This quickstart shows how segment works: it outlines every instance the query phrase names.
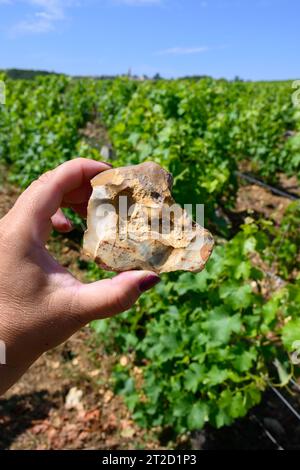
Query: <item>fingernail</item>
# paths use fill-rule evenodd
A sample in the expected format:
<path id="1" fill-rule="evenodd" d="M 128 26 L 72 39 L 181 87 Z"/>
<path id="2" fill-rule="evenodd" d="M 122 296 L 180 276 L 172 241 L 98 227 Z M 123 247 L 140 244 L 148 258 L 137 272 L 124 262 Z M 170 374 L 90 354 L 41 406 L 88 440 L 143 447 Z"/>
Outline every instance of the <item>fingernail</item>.
<path id="1" fill-rule="evenodd" d="M 139 288 L 141 292 L 144 292 L 150 289 L 160 282 L 161 278 L 160 280 L 159 276 L 153 274 L 148 276 L 140 282 Z"/>
<path id="2" fill-rule="evenodd" d="M 73 226 L 72 222 L 68 219 L 67 218 L 64 224 L 63 222 L 62 229 L 62 230 L 68 232 L 72 231 L 74 227 Z"/>
<path id="3" fill-rule="evenodd" d="M 106 162 L 101 162 L 103 163 L 111 168 L 114 166 L 110 163 Z"/>

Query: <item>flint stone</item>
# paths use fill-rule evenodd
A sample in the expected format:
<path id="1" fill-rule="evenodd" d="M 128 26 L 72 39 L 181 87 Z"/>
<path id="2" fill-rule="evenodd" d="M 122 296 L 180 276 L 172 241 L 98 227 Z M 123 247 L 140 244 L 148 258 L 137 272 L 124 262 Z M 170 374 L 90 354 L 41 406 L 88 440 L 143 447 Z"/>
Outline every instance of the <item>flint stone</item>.
<path id="1" fill-rule="evenodd" d="M 197 272 L 203 269 L 212 251 L 214 243 L 213 238 L 209 231 L 192 221 L 188 213 L 175 202 L 171 194 L 172 176 L 155 162 L 146 162 L 138 165 L 107 170 L 94 177 L 91 182 L 93 190 L 88 206 L 87 230 L 84 234 L 83 252 L 93 259 L 105 270 L 119 272 L 137 269 L 149 270 L 159 273 L 170 272 L 179 270 Z"/>

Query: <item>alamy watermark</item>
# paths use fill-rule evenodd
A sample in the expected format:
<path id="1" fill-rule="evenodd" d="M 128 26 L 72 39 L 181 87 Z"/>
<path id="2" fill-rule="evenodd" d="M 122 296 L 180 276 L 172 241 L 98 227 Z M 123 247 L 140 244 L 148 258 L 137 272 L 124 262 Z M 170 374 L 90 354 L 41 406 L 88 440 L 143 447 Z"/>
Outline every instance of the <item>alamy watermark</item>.
<path id="1" fill-rule="evenodd" d="M 6 363 L 6 343 L 5 345 L 4 341 L 0 340 L 0 365 L 5 365 Z"/>
<path id="2" fill-rule="evenodd" d="M 205 236 L 206 232 L 199 230 L 199 226 L 204 226 L 204 204 L 185 204 L 183 208 L 177 204 L 157 204 L 147 205 L 136 202 L 132 204 L 132 198 L 127 196 L 119 196 L 118 201 L 113 203 L 108 203 L 101 199 L 97 201 L 96 218 L 97 221 L 95 229 L 100 240 L 104 232 L 109 233 L 110 239 L 119 240 L 125 240 L 133 237 L 136 239 L 162 240 L 167 236 L 171 236 L 178 241 L 183 239 L 195 242 L 196 240 Z M 197 249 L 198 245 L 194 243 L 190 245 L 190 249 Z M 192 219 L 194 213 L 196 224 Z"/>
<path id="3" fill-rule="evenodd" d="M 295 80 L 292 84 L 292 88 L 295 89 L 294 93 L 292 95 L 292 101 L 295 107 L 300 107 L 300 80 Z"/>
<path id="4" fill-rule="evenodd" d="M 294 365 L 299 365 L 300 363 L 300 340 L 297 340 L 293 342 L 292 347 L 294 351 L 291 356 L 291 360 Z"/>
<path id="5" fill-rule="evenodd" d="M 0 80 L 0 105 L 5 105 L 6 103 L 6 86 L 4 82 Z"/>

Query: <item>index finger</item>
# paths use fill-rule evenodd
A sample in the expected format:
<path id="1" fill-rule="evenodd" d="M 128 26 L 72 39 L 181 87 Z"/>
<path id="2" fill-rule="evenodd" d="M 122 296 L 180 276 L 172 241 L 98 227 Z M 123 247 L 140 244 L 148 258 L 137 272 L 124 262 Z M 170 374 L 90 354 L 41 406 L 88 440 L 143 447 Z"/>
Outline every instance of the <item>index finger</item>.
<path id="1" fill-rule="evenodd" d="M 19 211 L 20 217 L 24 218 L 27 226 L 44 234 L 46 229 L 49 229 L 49 223 L 51 218 L 62 204 L 65 195 L 79 188 L 99 173 L 112 167 L 108 164 L 89 159 L 82 158 L 78 158 L 66 162 L 59 166 L 55 169 L 44 174 L 37 180 L 32 183 L 23 193 L 16 202 L 14 209 Z"/>

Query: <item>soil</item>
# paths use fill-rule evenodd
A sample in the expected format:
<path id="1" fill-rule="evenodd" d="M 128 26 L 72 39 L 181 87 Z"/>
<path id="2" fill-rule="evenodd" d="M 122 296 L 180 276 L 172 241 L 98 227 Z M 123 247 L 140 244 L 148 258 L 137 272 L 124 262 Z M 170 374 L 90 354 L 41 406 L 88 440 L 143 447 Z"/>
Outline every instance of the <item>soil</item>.
<path id="1" fill-rule="evenodd" d="M 255 185 L 245 185 L 240 187 L 238 191 L 235 210 L 238 212 L 243 213 L 247 211 L 249 215 L 254 214 L 270 219 L 278 223 L 280 223 L 286 209 L 291 202 L 289 199 L 275 195 L 262 187 Z"/>
<path id="2" fill-rule="evenodd" d="M 271 390 L 267 391 L 261 404 L 250 412 L 248 416 L 235 422 L 232 426 L 217 430 L 207 426 L 203 431 L 184 436 L 174 442 L 172 433 L 159 436 L 139 428 L 132 420 L 129 412 L 120 397 L 113 393 L 111 382 L 111 370 L 115 363 L 126 360 L 125 356 L 112 355 L 108 356 L 102 347 L 101 340 L 94 335 L 90 328 L 86 327 L 64 344 L 40 358 L 16 385 L 12 387 L 0 400 L 0 449 L 158 449 L 171 448 L 220 450 L 225 449 L 300 449 L 300 422 Z M 251 185 L 241 186 L 238 194 L 236 212 L 249 213 L 249 208 L 278 221 L 289 201 L 271 194 L 262 188 Z M 85 280 L 84 270 L 80 269 L 79 241 L 60 235 L 51 238 L 48 248 L 63 265 L 68 267 L 78 278 Z M 0 218 L 8 211 L 19 194 L 17 189 L 5 181 L 2 173 L 0 184 Z M 300 412 L 299 390 L 294 389 L 293 394 L 287 397 L 297 411 Z"/>
<path id="3" fill-rule="evenodd" d="M 75 335 L 63 345 L 40 358 L 17 384 L 10 389 L 0 401 L 0 449 L 114 449 L 157 448 L 158 444 L 151 436 L 138 428 L 133 422 L 128 411 L 119 396 L 114 395 L 110 387 L 110 375 L 111 367 L 119 358 L 106 355 L 88 327 Z M 72 406 L 68 406 L 69 400 L 73 394 Z"/>

